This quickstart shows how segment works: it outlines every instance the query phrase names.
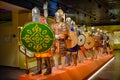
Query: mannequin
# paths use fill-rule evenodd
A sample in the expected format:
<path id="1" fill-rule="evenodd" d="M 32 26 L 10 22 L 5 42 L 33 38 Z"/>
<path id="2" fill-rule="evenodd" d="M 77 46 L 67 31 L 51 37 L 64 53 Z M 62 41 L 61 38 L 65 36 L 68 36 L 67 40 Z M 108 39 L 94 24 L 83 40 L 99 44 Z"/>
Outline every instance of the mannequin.
<path id="1" fill-rule="evenodd" d="M 68 30 L 67 26 L 63 21 L 63 16 L 64 14 L 62 10 L 60 8 L 55 14 L 55 16 L 56 22 L 51 25 L 52 30 L 53 29 L 55 36 L 54 50 L 53 61 L 54 59 L 55 68 L 58 69 L 59 63 L 58 65 L 59 58 L 60 56 L 61 60 L 62 69 L 65 69 L 65 61 L 66 49 L 66 45 L 65 40 L 67 39 L 68 35 Z"/>
<path id="2" fill-rule="evenodd" d="M 100 52 L 103 57 L 104 51 L 104 35 L 102 30 L 100 30 Z"/>
<path id="3" fill-rule="evenodd" d="M 68 65 L 70 65 L 70 54 L 72 54 L 73 60 L 73 66 L 76 66 L 77 64 L 77 53 L 79 49 L 80 49 L 78 45 L 76 44 L 74 47 L 70 48 L 67 49 L 68 53 L 67 51 L 68 55 Z M 74 32 L 74 33 L 77 38 L 77 33 L 75 25 L 75 22 L 71 20 L 68 18 L 67 18 L 66 22 L 69 26 L 69 31 Z M 70 39 L 71 37 L 72 37 L 71 35 Z M 68 37 L 68 39 L 69 39 L 69 38 Z M 72 40 L 73 39 L 71 39 L 71 40 Z"/>
<path id="4" fill-rule="evenodd" d="M 84 46 L 85 47 L 87 52 L 91 54 L 91 60 L 93 60 L 95 55 L 94 54 L 93 50 L 94 44 L 94 40 L 92 36 L 91 37 L 91 32 L 87 30 L 86 26 L 84 29 L 84 33 L 82 33 L 86 36 L 86 40 Z M 89 45 L 89 43 L 90 43 L 90 44 Z M 87 47 L 87 48 L 86 49 L 86 47 Z"/>
<path id="5" fill-rule="evenodd" d="M 96 58 L 97 56 L 101 56 L 102 54 L 101 54 L 101 48 L 100 48 L 101 46 L 100 46 L 100 29 L 98 28 L 95 33 L 95 35 L 93 36 L 95 38 L 95 41 L 97 43 L 97 46 L 96 45 L 94 46 L 95 54 L 96 54 Z M 95 37 L 98 37 L 98 38 L 95 38 Z M 95 36 L 95 37 L 94 36 Z M 97 41 L 96 41 L 97 40 Z"/>
<path id="6" fill-rule="evenodd" d="M 77 66 L 77 61 L 78 53 L 80 53 L 80 46 L 77 45 L 79 44 L 76 44 L 75 49 L 77 51 L 73 52 L 72 53 L 72 54 L 74 62 L 73 66 Z M 75 32 L 77 37 L 78 37 L 77 32 L 77 27 L 75 23 L 76 22 L 72 22 L 72 25 L 74 25 L 74 32 Z"/>
<path id="7" fill-rule="evenodd" d="M 106 38 L 107 51 L 108 54 L 111 54 L 112 50 L 112 48 L 110 42 L 110 33 L 105 34 L 107 35 Z"/>
<path id="8" fill-rule="evenodd" d="M 78 53 L 78 58 L 80 56 L 79 53 L 81 52 L 82 53 L 83 53 L 84 58 L 87 59 L 87 55 L 86 50 L 84 46 L 85 45 L 81 46 L 80 47 L 80 52 Z M 81 33 L 82 31 L 82 35 L 85 35 L 86 38 L 86 35 L 84 33 L 87 31 L 87 27 L 86 29 L 85 25 L 83 25 L 82 29 Z M 82 60 L 82 62 L 83 62 L 83 61 Z"/>
<path id="9" fill-rule="evenodd" d="M 110 54 L 110 46 L 109 41 L 109 37 L 105 31 L 104 33 L 104 53 L 106 54 Z"/>
<path id="10" fill-rule="evenodd" d="M 71 59 L 72 55 L 70 51 L 67 51 L 66 58 L 67 67 L 68 66 L 72 65 L 71 64 Z M 70 31 L 71 22 L 71 18 L 69 17 L 66 18 L 66 23 Z M 70 37 L 68 36 L 69 41 L 70 39 Z"/>
<path id="11" fill-rule="evenodd" d="M 43 74 L 46 75 L 51 74 L 52 69 L 51 66 L 51 59 L 49 58 L 51 58 L 53 54 L 52 55 L 51 49 L 46 52 L 41 54 L 39 53 L 35 53 L 35 56 L 37 60 L 37 70 L 31 75 L 35 75 L 43 73 L 42 72 L 42 61 L 44 58 L 46 65 L 47 69 L 45 73 Z M 35 7 L 32 12 L 34 13 L 31 14 L 35 16 L 33 16 L 33 21 L 35 22 L 39 22 L 40 18 L 41 17 L 38 18 L 38 16 L 37 18 L 38 14 L 35 14 L 34 12 L 35 11 L 39 11 L 39 12 L 35 12 L 38 13 L 39 13 L 39 16 L 40 16 L 40 11 L 38 9 L 37 8 L 38 7 Z M 36 10 L 34 9 L 36 9 L 38 10 Z M 44 24 L 46 24 L 45 22 Z M 45 16 L 45 15 L 44 14 L 44 16 Z"/>
<path id="12" fill-rule="evenodd" d="M 95 58 L 97 59 L 98 49 L 99 51 L 99 45 L 98 44 L 100 39 L 98 35 L 95 35 L 96 31 L 95 32 L 95 27 L 91 27 L 91 33 L 92 31 L 91 35 L 94 39 L 95 43 L 93 47 L 93 53 Z"/>
<path id="13" fill-rule="evenodd" d="M 78 47 L 80 47 L 80 49 L 78 51 L 78 59 L 79 63 L 83 63 L 84 62 L 84 58 L 86 58 L 86 55 L 83 49 L 83 45 Z M 80 37 L 78 36 L 83 35 L 82 31 L 77 27 L 77 36 Z"/>

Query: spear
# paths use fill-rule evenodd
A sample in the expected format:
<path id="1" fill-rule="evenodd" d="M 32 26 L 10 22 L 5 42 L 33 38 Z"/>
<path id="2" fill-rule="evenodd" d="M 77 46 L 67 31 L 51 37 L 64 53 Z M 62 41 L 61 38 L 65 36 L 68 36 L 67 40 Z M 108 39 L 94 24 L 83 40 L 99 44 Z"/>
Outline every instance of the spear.
<path id="1" fill-rule="evenodd" d="M 48 16 L 48 0 L 45 0 L 45 2 L 43 6 L 44 12 L 44 16 L 46 19 L 47 24 L 49 25 Z"/>

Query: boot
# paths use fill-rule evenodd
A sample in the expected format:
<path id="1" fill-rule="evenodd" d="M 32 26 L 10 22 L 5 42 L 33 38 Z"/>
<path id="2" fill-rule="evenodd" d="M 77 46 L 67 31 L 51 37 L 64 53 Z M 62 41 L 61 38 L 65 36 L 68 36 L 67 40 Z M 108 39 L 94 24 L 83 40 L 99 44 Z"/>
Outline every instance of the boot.
<path id="1" fill-rule="evenodd" d="M 62 68 L 64 71 L 65 67 L 65 56 L 62 56 L 61 59 Z"/>
<path id="2" fill-rule="evenodd" d="M 77 66 L 77 54 L 73 54 L 73 58 L 74 62 L 73 66 Z"/>
<path id="3" fill-rule="evenodd" d="M 83 63 L 83 55 L 81 51 L 79 49 L 78 55 L 78 59 L 79 63 Z"/>
<path id="4" fill-rule="evenodd" d="M 47 68 L 46 72 L 43 74 L 46 75 L 51 74 L 51 68 Z"/>
<path id="5" fill-rule="evenodd" d="M 47 69 L 45 73 L 43 74 L 46 75 L 51 74 L 51 64 L 50 57 L 46 57 L 45 59 L 47 64 Z"/>
<path id="6" fill-rule="evenodd" d="M 68 52 L 67 57 L 67 66 L 70 66 L 71 55 L 70 52 Z"/>
<path id="7" fill-rule="evenodd" d="M 32 76 L 37 75 L 42 73 L 42 58 L 37 58 L 37 70 L 31 75 L 34 75 Z"/>
<path id="8" fill-rule="evenodd" d="M 90 50 L 91 56 L 91 60 L 93 61 L 95 57 L 93 50 Z"/>
<path id="9" fill-rule="evenodd" d="M 45 59 L 44 61 L 44 66 L 43 64 L 42 69 L 46 69 L 47 67 L 47 63 Z"/>

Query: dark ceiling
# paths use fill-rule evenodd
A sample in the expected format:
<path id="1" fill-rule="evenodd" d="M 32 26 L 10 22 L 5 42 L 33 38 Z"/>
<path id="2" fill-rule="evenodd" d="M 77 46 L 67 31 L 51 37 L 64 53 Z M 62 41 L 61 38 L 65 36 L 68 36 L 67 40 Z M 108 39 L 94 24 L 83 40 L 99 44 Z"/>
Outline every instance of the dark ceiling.
<path id="1" fill-rule="evenodd" d="M 66 14 L 67 16 L 72 18 L 77 24 L 82 25 L 80 24 L 91 25 L 119 25 L 120 23 L 120 1 L 118 0 L 48 0 L 48 6 L 49 6 L 48 8 L 49 16 L 54 16 L 54 14 L 58 8 L 64 9 L 63 10 Z M 18 6 L 20 6 L 31 10 L 34 6 L 37 6 L 40 10 L 42 14 L 43 12 L 43 3 L 46 1 L 44 0 L 1 0 Z"/>
<path id="2" fill-rule="evenodd" d="M 120 0 L 60 0 L 62 4 L 63 4 L 68 6 L 67 11 L 68 9 L 68 13 L 77 13 L 78 15 L 76 19 L 75 17 L 76 22 L 80 24 L 84 24 L 95 25 L 109 25 L 116 24 L 120 24 Z"/>

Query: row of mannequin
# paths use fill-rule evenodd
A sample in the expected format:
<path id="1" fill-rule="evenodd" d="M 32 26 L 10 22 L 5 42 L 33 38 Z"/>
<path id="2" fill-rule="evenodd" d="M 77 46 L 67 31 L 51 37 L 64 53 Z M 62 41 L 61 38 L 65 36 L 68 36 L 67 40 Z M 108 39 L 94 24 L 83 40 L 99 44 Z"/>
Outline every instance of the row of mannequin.
<path id="1" fill-rule="evenodd" d="M 50 24 L 50 27 L 53 31 L 55 35 L 55 41 L 53 47 L 47 52 L 43 54 L 47 56 L 44 56 L 43 58 L 42 54 L 35 54 L 35 56 L 37 60 L 37 71 L 34 72 L 33 75 L 41 74 L 42 72 L 42 59 L 44 58 L 47 65 L 47 69 L 45 73 L 43 74 L 46 75 L 51 74 L 52 70 L 52 68 L 51 57 L 53 60 L 54 66 L 56 70 L 59 69 L 65 70 L 66 65 L 70 66 L 72 64 L 73 66 L 77 66 L 78 59 L 80 61 L 78 62 L 83 62 L 85 58 L 86 60 L 87 58 L 86 52 L 90 52 L 91 54 L 91 58 L 92 60 L 98 57 L 97 56 L 98 54 L 102 55 L 104 53 L 108 53 L 110 54 L 109 38 L 107 38 L 103 39 L 100 35 L 102 35 L 106 36 L 106 34 L 102 34 L 104 33 L 100 30 L 97 30 L 95 33 L 95 29 L 91 29 L 94 31 L 88 31 L 84 26 L 84 31 L 80 30 L 75 23 L 70 17 L 64 18 L 66 17 L 64 13 L 60 8 L 55 14 L 55 21 L 57 22 Z M 102 45 L 98 44 L 100 45 L 96 47 L 94 45 L 92 48 L 86 49 L 85 48 L 82 44 L 82 46 L 79 46 L 77 43 L 74 47 L 68 48 L 66 44 L 66 40 L 72 41 L 74 42 L 78 41 L 75 39 L 71 39 L 70 34 L 71 31 L 74 32 L 74 33 L 77 37 L 77 39 L 79 35 L 85 35 L 86 40 L 88 37 L 99 36 L 100 38 L 102 41 Z M 40 18 L 40 12 L 38 8 L 36 6 L 34 9 L 33 7 L 32 14 L 32 18 L 33 22 L 39 22 Z M 60 61 L 61 65 L 61 68 L 59 68 L 59 59 L 62 61 Z M 106 46 L 105 42 L 109 43 Z M 72 63 L 71 60 L 71 55 L 72 57 Z"/>

